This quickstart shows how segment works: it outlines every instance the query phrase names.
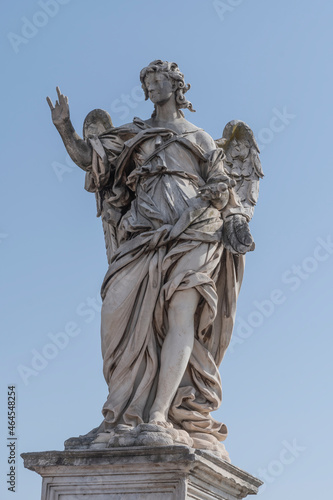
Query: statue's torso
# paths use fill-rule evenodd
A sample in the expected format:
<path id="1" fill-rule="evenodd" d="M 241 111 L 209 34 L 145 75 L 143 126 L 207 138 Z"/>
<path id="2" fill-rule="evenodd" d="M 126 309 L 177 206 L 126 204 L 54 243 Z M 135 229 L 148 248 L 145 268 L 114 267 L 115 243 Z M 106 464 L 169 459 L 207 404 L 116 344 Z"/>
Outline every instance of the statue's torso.
<path id="1" fill-rule="evenodd" d="M 178 135 L 174 141 L 164 148 L 163 145 L 168 139 L 159 135 L 150 138 L 140 144 L 133 154 L 134 169 L 128 177 L 127 184 L 135 193 L 135 199 L 123 221 L 128 229 L 141 232 L 143 230 L 156 229 L 165 224 L 174 225 L 184 212 L 207 207 L 207 202 L 198 196 L 198 191 L 205 183 L 201 170 L 201 159 L 182 143 L 178 141 L 177 137 L 185 139 L 196 145 L 196 138 L 197 130 L 193 130 L 186 133 Z M 210 216 L 216 219 L 220 219 L 220 213 L 210 206 Z"/>

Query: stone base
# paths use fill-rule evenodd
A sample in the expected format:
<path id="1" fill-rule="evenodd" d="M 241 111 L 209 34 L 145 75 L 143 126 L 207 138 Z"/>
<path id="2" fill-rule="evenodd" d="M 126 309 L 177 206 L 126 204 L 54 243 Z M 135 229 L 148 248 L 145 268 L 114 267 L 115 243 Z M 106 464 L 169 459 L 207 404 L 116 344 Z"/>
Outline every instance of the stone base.
<path id="1" fill-rule="evenodd" d="M 206 500 L 231 500 L 244 498 L 250 494 L 256 494 L 262 482 L 238 468 L 210 453 L 179 445 L 180 446 L 140 447 L 132 447 L 97 450 L 77 450 L 55 451 L 22 454 L 25 467 L 40 474 L 43 479 L 41 500 L 183 500 L 187 499 Z"/>
<path id="2" fill-rule="evenodd" d="M 65 442 L 65 450 L 79 450 L 88 449 L 93 450 L 100 449 L 124 447 L 140 447 L 144 446 L 148 447 L 181 445 L 210 452 L 222 459 L 230 462 L 230 458 L 223 443 L 219 442 L 215 437 L 207 433 L 194 432 L 190 434 L 183 430 L 173 428 L 175 427 L 167 428 L 158 425 L 149 423 L 144 423 L 134 427 L 127 425 L 120 424 L 106 432 L 101 431 L 101 427 L 94 429 L 87 434 L 82 436 L 69 438 Z"/>

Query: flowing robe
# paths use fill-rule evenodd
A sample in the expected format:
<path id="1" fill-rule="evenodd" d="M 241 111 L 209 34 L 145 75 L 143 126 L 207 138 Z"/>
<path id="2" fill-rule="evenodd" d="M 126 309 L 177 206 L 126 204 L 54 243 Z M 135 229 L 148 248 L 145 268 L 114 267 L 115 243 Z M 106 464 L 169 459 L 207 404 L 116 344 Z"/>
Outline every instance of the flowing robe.
<path id="1" fill-rule="evenodd" d="M 186 430 L 192 437 L 210 435 L 221 442 L 227 435 L 226 426 L 216 421 L 210 414 L 220 406 L 222 397 L 221 379 L 218 368 L 231 337 L 238 295 L 243 275 L 244 257 L 232 254 L 223 247 L 222 238 L 223 219 L 233 214 L 243 214 L 243 210 L 234 193 L 230 189 L 230 201 L 221 211 L 198 196 L 198 190 L 205 185 L 218 182 L 225 177 L 222 150 L 203 151 L 196 141 L 196 131 L 178 135 L 168 129 L 152 128 L 137 119 L 132 124 L 112 130 L 90 140 L 93 147 L 93 162 L 86 178 L 86 189 L 96 193 L 99 212 L 112 230 L 108 237 L 112 239 L 113 255 L 101 289 L 103 299 L 101 333 L 104 376 L 109 388 L 109 394 L 103 408 L 106 429 L 121 423 L 135 426 L 148 421 L 150 409 L 155 397 L 159 373 L 161 347 L 168 330 L 168 305 L 174 292 L 194 288 L 201 296 L 194 319 L 195 327 L 194 347 L 186 370 L 169 410 L 169 419 L 176 428 Z"/>

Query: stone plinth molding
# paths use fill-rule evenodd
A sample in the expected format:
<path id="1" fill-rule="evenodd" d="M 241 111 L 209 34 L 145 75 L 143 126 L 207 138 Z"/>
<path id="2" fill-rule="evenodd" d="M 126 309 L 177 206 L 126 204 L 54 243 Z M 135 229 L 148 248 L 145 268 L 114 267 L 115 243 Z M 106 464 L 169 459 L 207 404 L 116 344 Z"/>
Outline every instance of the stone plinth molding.
<path id="1" fill-rule="evenodd" d="M 192 449 L 186 446 L 166 446 L 162 447 L 144 447 L 118 448 L 99 450 L 78 450 L 52 451 L 22 454 L 25 467 L 38 473 L 43 477 L 41 500 L 183 500 L 187 499 L 206 500 L 231 500 L 245 498 L 248 494 L 257 494 L 261 481 L 231 464 L 207 452 Z"/>

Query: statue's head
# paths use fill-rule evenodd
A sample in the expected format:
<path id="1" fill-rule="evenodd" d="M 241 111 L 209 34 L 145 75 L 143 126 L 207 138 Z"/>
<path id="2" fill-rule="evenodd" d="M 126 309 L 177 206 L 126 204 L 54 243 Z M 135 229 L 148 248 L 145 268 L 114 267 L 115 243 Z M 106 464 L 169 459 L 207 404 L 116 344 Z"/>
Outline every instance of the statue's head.
<path id="1" fill-rule="evenodd" d="M 170 82 L 172 86 L 171 87 L 175 95 L 176 104 L 178 108 L 186 108 L 193 112 L 195 111 L 192 106 L 191 102 L 186 99 L 184 94 L 190 89 L 190 84 L 185 84 L 184 76 L 180 71 L 176 63 L 159 60 L 155 60 L 146 67 L 141 70 L 140 75 L 140 79 L 145 95 L 145 100 L 150 99 L 149 91 L 147 85 L 147 76 L 156 74 L 156 73 Z M 180 112 L 182 116 L 184 116 L 181 110 Z M 154 110 L 154 112 L 152 116 L 156 115 Z"/>

